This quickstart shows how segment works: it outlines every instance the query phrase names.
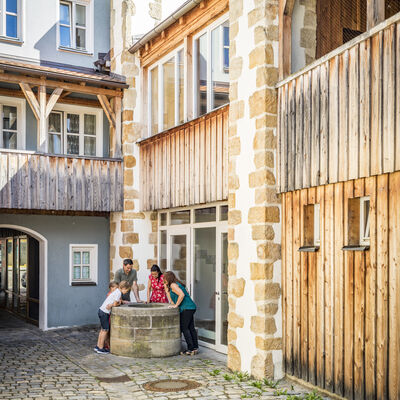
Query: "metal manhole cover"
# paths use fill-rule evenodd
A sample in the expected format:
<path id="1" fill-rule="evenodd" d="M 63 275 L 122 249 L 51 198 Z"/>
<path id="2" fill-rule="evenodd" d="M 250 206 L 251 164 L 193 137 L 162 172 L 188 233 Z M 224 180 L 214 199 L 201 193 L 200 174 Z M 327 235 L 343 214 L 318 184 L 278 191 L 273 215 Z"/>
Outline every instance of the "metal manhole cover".
<path id="1" fill-rule="evenodd" d="M 96 377 L 100 382 L 109 383 L 119 383 L 128 382 L 132 380 L 126 375 L 120 375 L 122 376 L 112 377 Z"/>
<path id="2" fill-rule="evenodd" d="M 160 392 L 170 392 L 185 391 L 197 388 L 202 385 L 194 381 L 181 379 L 177 380 L 173 379 L 167 379 L 165 380 L 161 380 L 150 382 L 148 382 L 143 385 L 144 389 L 149 391 Z"/>

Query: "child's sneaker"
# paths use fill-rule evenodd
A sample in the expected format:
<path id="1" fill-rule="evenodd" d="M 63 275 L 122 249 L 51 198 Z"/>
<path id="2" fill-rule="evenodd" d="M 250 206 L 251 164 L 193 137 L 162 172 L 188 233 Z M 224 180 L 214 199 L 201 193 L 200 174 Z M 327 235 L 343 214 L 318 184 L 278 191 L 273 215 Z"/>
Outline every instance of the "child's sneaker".
<path id="1" fill-rule="evenodd" d="M 96 345 L 94 349 L 93 348 L 94 352 L 97 352 L 99 349 L 100 348 Z"/>
<path id="2" fill-rule="evenodd" d="M 99 349 L 95 351 L 99 354 L 109 354 L 109 351 L 108 351 L 104 349 L 100 349 L 99 347 Z"/>

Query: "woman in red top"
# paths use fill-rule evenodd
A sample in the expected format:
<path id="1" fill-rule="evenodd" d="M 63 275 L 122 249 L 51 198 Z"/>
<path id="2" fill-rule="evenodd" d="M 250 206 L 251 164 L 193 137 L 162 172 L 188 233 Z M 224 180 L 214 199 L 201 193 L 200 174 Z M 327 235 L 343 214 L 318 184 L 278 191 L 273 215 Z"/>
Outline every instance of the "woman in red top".
<path id="1" fill-rule="evenodd" d="M 164 289 L 163 276 L 160 269 L 156 264 L 151 267 L 151 273 L 149 277 L 147 292 L 147 303 L 169 303 Z M 150 296 L 151 293 L 151 298 Z"/>

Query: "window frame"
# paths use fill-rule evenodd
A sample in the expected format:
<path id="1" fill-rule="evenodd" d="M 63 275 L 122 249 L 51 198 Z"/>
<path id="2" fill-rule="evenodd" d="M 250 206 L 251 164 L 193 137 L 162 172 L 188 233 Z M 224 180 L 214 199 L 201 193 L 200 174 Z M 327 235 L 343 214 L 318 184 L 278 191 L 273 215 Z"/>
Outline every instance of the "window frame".
<path id="1" fill-rule="evenodd" d="M 315 203 L 314 206 L 314 236 L 313 238 L 314 246 L 320 246 L 321 235 L 320 228 L 320 203 Z"/>
<path id="2" fill-rule="evenodd" d="M 17 13 L 14 13 L 6 11 L 6 4 L 7 0 L 0 0 L 0 39 L 5 41 L 18 42 L 22 42 L 23 27 L 22 22 L 23 12 L 25 4 L 25 0 L 17 0 Z M 11 15 L 16 16 L 17 20 L 17 37 L 11 36 L 7 36 L 6 31 L 7 33 L 7 26 L 6 19 L 7 15 Z"/>
<path id="3" fill-rule="evenodd" d="M 369 196 L 364 196 L 359 198 L 360 204 L 360 240 L 359 238 L 360 245 L 370 245 L 370 209 L 371 205 Z M 370 203 L 369 204 L 367 215 L 365 215 L 365 205 L 366 203 Z M 368 236 L 364 235 L 368 230 Z"/>
<path id="4" fill-rule="evenodd" d="M 26 105 L 25 99 L 13 98 L 8 97 L 4 96 L 0 96 L 0 149 L 7 150 L 14 150 L 12 149 L 8 149 L 4 147 L 3 138 L 3 106 L 7 106 L 16 107 L 17 109 L 17 150 L 26 150 Z"/>
<path id="5" fill-rule="evenodd" d="M 69 286 L 90 285 L 98 285 L 98 244 L 69 244 Z M 79 251 L 81 252 L 86 251 L 90 251 L 90 260 L 89 279 L 73 279 L 73 269 L 74 265 L 73 260 L 73 255 L 74 251 Z"/>
<path id="6" fill-rule="evenodd" d="M 172 128 L 181 124 L 187 122 L 186 107 L 186 86 L 187 88 L 186 76 L 185 45 L 180 45 L 159 60 L 148 67 L 146 72 L 147 80 L 148 98 L 147 121 L 148 128 L 147 130 L 148 138 L 159 133 Z M 173 126 L 164 130 L 164 91 L 163 93 L 164 80 L 163 65 L 172 58 L 174 58 L 175 68 L 174 66 L 175 89 L 174 95 L 175 109 L 175 122 Z M 158 128 L 156 133 L 152 133 L 152 85 L 151 72 L 158 67 Z M 184 98 L 183 103 L 183 122 L 179 122 L 179 78 L 178 55 L 181 50 L 182 52 L 182 58 L 184 71 L 183 84 L 183 94 Z"/>
<path id="7" fill-rule="evenodd" d="M 52 112 L 62 112 L 62 141 L 61 139 L 62 147 L 62 155 L 90 157 L 103 157 L 103 138 L 104 134 L 103 129 L 103 112 L 101 109 L 88 107 L 64 104 L 57 103 Z M 75 134 L 79 136 L 79 154 L 70 154 L 66 152 L 67 146 L 67 134 L 66 130 L 67 122 L 67 114 L 75 114 L 79 115 L 79 134 Z M 84 154 L 84 136 L 91 136 L 84 133 L 84 114 L 96 115 L 96 154 L 93 156 Z M 48 124 L 48 119 L 47 117 L 46 127 L 47 141 L 49 137 Z"/>
<path id="8" fill-rule="evenodd" d="M 198 62 L 197 57 L 197 41 L 202 35 L 207 34 L 206 43 L 207 41 L 207 111 L 204 115 L 216 109 L 213 105 L 212 86 L 212 55 L 211 32 L 220 25 L 221 27 L 221 31 L 219 44 L 221 51 L 221 56 L 223 60 L 223 24 L 229 20 L 229 14 L 225 14 L 194 35 L 192 39 L 192 67 L 193 77 L 192 75 L 193 83 L 193 91 L 192 95 L 193 113 L 194 118 L 199 118 L 200 116 L 198 110 L 198 75 L 197 66 Z M 225 104 L 229 104 L 229 100 L 228 102 Z"/>
<path id="9" fill-rule="evenodd" d="M 94 37 L 93 33 L 94 21 L 94 0 L 59 0 L 57 10 L 57 50 L 77 53 L 76 52 L 89 55 L 93 55 L 94 51 Z M 60 4 L 67 4 L 70 9 L 70 38 L 71 46 L 62 46 L 60 42 L 60 26 L 66 26 L 60 22 Z M 86 23 L 85 27 L 78 26 L 79 29 L 85 29 L 85 38 L 86 48 L 80 48 L 76 46 L 76 31 L 77 27 L 76 22 L 76 5 L 80 5 L 86 7 Z"/>

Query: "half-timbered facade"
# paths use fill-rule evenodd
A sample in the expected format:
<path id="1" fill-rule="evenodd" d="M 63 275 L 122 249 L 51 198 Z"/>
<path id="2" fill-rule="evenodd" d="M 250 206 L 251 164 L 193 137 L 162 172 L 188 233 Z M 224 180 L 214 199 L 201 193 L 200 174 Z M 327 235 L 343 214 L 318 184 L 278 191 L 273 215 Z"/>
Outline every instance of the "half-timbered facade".
<path id="1" fill-rule="evenodd" d="M 282 259 L 284 363 L 286 373 L 312 383 L 346 398 L 398 399 L 400 395 L 400 343 L 399 339 L 400 315 L 399 219 L 399 104 L 399 3 L 388 1 L 315 1 L 280 1 L 281 45 L 278 116 L 278 190 L 282 195 Z"/>
<path id="2" fill-rule="evenodd" d="M 124 77 L 109 73 L 109 49 L 110 8 L 107 1 L 15 1 L 3 2 L 8 17 L 3 19 L 0 41 L 0 246 L 1 275 L 0 296 L 1 305 L 45 329 L 53 327 L 79 325 L 96 322 L 95 310 L 106 291 L 109 278 L 109 214 L 123 208 L 123 172 L 121 154 L 121 102 L 126 85 Z"/>

